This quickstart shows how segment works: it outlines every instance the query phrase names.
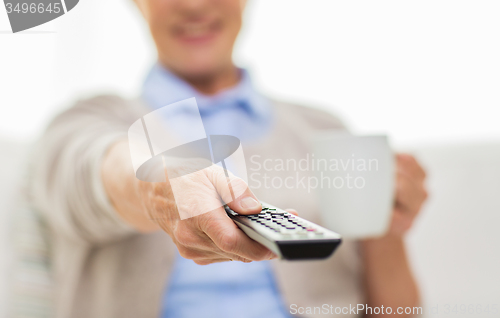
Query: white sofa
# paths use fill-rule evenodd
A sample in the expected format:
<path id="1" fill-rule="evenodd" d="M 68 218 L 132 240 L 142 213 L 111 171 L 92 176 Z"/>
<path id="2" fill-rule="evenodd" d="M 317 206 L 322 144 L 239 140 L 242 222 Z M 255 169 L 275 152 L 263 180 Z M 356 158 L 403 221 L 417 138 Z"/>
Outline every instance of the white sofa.
<path id="1" fill-rule="evenodd" d="M 430 198 L 408 237 L 409 253 L 414 270 L 420 282 L 425 308 L 425 317 L 500 317 L 500 243 L 500 142 L 487 144 L 451 145 L 436 147 L 420 147 L 413 151 L 427 169 L 429 178 Z M 0 141 L 0 318 L 5 316 L 6 297 L 7 291 L 5 281 L 10 260 L 7 238 L 9 212 L 14 211 L 15 201 L 23 171 L 24 161 L 28 148 L 26 143 Z M 460 313 L 465 308 L 466 313 Z M 489 313 L 483 312 L 488 308 Z"/>
<path id="2" fill-rule="evenodd" d="M 420 282 L 424 304 L 428 311 L 425 317 L 500 317 L 500 149 L 500 142 L 447 145 L 429 147 L 419 147 L 414 152 L 428 171 L 429 200 L 408 237 L 409 251 L 414 270 Z"/>
<path id="3" fill-rule="evenodd" d="M 12 225 L 12 214 L 16 209 L 22 196 L 22 190 L 21 185 L 25 169 L 25 160 L 29 149 L 28 143 L 8 141 L 0 137 L 0 317 L 7 317 L 6 311 L 9 289 L 9 280 L 12 273 L 12 263 L 13 259 L 10 238 L 13 230 Z"/>

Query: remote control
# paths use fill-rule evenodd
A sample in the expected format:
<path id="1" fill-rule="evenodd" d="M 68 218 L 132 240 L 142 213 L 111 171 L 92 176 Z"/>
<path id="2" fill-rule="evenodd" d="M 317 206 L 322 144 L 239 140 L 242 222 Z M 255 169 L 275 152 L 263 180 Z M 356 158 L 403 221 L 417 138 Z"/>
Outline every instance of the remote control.
<path id="1" fill-rule="evenodd" d="M 227 214 L 237 225 L 242 230 L 251 238 L 265 246 L 277 255 L 280 259 L 291 260 L 303 260 L 324 259 L 330 257 L 335 250 L 341 243 L 341 236 L 334 232 L 271 205 L 262 202 L 262 210 L 260 214 L 246 215 L 241 215 L 233 211 L 227 205 L 223 205 Z"/>

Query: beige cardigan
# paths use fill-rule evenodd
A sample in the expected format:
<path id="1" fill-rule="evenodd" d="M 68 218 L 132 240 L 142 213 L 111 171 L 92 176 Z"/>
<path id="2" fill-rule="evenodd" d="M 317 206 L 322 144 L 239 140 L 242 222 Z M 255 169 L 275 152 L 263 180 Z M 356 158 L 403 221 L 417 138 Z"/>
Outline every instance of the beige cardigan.
<path id="1" fill-rule="evenodd" d="M 159 316 L 161 297 L 169 278 L 175 254 L 175 246 L 167 234 L 160 232 L 145 235 L 138 233 L 118 217 L 107 197 L 100 178 L 100 165 L 103 155 L 111 144 L 119 139 L 124 138 L 131 123 L 151 110 L 138 100 L 125 100 L 115 96 L 102 96 L 82 101 L 57 117 L 48 128 L 34 153 L 31 183 L 32 202 L 50 226 L 51 259 L 56 288 L 56 312 L 58 318 L 77 317 L 100 318 L 151 318 Z M 272 261 L 279 287 L 288 306 L 295 303 L 299 307 L 319 307 L 324 304 L 342 307 L 364 302 L 361 274 L 362 270 L 355 242 L 345 241 L 329 260 L 293 262 Z M 340 121 L 328 113 L 308 108 L 276 102 L 273 106 L 276 122 L 270 134 L 253 144 L 243 144 L 249 175 L 254 181 L 264 175 L 255 170 L 257 157 L 263 162 L 266 158 L 299 159 L 306 157 L 311 133 L 326 129 L 344 129 Z M 301 187 L 296 189 L 266 189 L 262 187 L 252 189 L 259 199 L 284 208 L 294 208 L 305 218 L 321 224 L 314 194 Z M 307 171 L 265 171 L 268 177 L 308 177 Z M 306 317 L 323 317 L 315 314 Z"/>

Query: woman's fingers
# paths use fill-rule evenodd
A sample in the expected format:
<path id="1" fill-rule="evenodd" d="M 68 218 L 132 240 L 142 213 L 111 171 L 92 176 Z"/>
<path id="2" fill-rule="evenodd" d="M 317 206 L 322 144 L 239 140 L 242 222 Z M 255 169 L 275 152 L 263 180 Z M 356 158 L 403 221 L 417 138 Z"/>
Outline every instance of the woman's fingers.
<path id="1" fill-rule="evenodd" d="M 227 216 L 222 208 L 220 212 L 225 216 L 216 218 L 216 223 L 210 216 L 212 212 L 199 217 L 207 217 L 205 222 L 201 223 L 202 229 L 206 234 L 214 243 L 219 249 L 228 254 L 232 254 L 244 259 L 254 260 L 252 261 L 267 260 L 276 257 L 270 250 L 250 238 L 234 224 L 234 222 Z"/>
<path id="2" fill-rule="evenodd" d="M 293 209 L 288 208 L 284 210 L 296 216 L 298 216 L 298 212 L 294 209 Z"/>

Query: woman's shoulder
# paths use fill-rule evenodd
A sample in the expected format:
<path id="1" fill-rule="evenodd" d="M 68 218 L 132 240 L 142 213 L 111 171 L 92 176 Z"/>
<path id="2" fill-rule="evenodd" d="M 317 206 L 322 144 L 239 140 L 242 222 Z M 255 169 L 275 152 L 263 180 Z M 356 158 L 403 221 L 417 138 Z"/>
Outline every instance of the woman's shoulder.
<path id="1" fill-rule="evenodd" d="M 133 121 L 143 115 L 147 110 L 147 108 L 139 98 L 128 98 L 113 94 L 102 94 L 89 97 L 81 98 L 68 104 L 54 119 L 51 123 L 55 124 L 61 121 L 76 120 L 86 121 L 87 120 L 96 120 L 100 119 L 104 120 L 128 122 Z"/>
<path id="2" fill-rule="evenodd" d="M 139 98 L 128 98 L 115 94 L 102 94 L 89 97 L 81 98 L 73 102 L 69 110 L 74 109 L 97 110 L 113 110 L 116 108 L 123 110 L 136 107 L 141 103 Z"/>

